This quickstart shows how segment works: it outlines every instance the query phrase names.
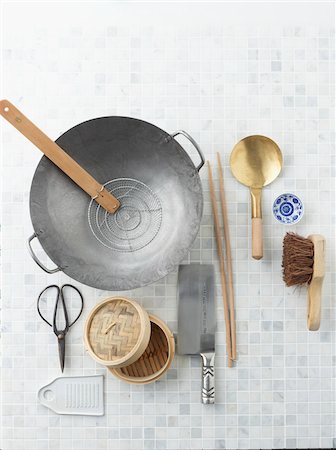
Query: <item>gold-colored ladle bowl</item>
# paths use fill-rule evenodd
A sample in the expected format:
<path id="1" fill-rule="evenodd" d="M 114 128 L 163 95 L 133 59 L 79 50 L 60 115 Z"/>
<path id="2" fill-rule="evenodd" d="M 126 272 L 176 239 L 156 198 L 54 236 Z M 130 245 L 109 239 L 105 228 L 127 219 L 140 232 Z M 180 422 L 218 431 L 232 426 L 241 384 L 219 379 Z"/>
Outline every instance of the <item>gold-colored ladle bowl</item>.
<path id="1" fill-rule="evenodd" d="M 250 188 L 252 208 L 252 257 L 255 259 L 261 259 L 263 255 L 262 222 L 261 193 L 262 188 L 275 180 L 281 171 L 283 160 L 282 154 L 280 149 L 274 141 L 267 137 L 259 135 L 253 135 L 243 139 L 236 144 L 232 151 L 230 159 L 230 165 L 232 173 L 239 182 Z"/>

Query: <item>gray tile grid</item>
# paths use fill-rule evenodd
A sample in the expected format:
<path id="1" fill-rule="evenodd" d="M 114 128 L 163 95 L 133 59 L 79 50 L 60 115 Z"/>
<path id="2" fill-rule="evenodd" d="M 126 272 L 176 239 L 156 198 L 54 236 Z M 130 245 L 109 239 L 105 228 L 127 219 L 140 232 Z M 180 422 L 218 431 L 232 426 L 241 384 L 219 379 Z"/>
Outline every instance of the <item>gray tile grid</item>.
<path id="1" fill-rule="evenodd" d="M 332 448 L 335 436 L 335 273 L 335 156 L 332 148 L 334 124 L 333 104 L 334 34 L 330 28 L 284 26 L 264 27 L 189 27 L 127 26 L 126 22 L 104 27 L 96 23 L 91 26 L 63 27 L 59 34 L 42 25 L 31 30 L 29 36 L 5 30 L 3 38 L 3 92 L 46 131 L 55 138 L 73 125 L 90 118 L 117 114 L 145 119 L 168 131 L 183 128 L 196 139 L 215 168 L 215 152 L 220 151 L 223 162 L 234 265 L 238 351 L 239 361 L 233 369 L 226 368 L 225 328 L 206 168 L 201 170 L 204 192 L 204 215 L 200 232 L 185 262 L 213 262 L 216 268 L 218 317 L 216 372 L 217 404 L 203 407 L 200 403 L 200 359 L 176 356 L 169 372 L 157 383 L 144 386 L 127 385 L 110 376 L 84 352 L 82 333 L 85 317 L 98 300 L 112 294 L 79 285 L 85 297 L 84 314 L 68 335 L 65 375 L 105 374 L 105 417 L 58 416 L 38 404 L 36 393 L 39 388 L 59 375 L 56 340 L 50 329 L 38 318 L 35 305 L 38 293 L 48 284 L 72 281 L 63 274 L 48 276 L 37 267 L 26 251 L 26 239 L 32 232 L 28 202 L 30 184 L 40 153 L 11 128 L 3 125 L 2 222 L 2 408 L 3 450 L 239 449 Z M 272 137 L 284 152 L 284 169 L 280 177 L 263 192 L 265 257 L 260 261 L 252 261 L 249 193 L 231 175 L 228 163 L 231 149 L 238 140 L 250 134 L 262 134 Z M 281 276 L 282 237 L 288 229 L 304 235 L 314 232 L 325 234 L 327 241 L 327 271 L 323 291 L 322 325 L 319 332 L 308 333 L 306 327 L 306 289 L 285 288 Z M 164 319 L 172 331 L 176 332 L 176 272 L 155 284 L 123 294 L 136 299 L 150 311 Z M 288 190 L 297 194 L 305 204 L 305 215 L 300 224 L 287 228 L 273 220 L 270 207 L 276 196 Z M 214 180 L 218 188 L 217 170 Z"/>

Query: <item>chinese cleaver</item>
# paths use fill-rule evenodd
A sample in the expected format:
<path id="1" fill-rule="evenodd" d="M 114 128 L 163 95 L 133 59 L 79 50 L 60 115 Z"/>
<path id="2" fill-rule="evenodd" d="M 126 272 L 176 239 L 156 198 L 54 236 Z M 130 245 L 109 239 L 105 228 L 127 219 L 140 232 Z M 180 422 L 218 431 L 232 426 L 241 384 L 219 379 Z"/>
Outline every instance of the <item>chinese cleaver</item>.
<path id="1" fill-rule="evenodd" d="M 202 383 L 201 400 L 203 404 L 215 404 L 214 360 L 215 356 L 216 307 L 215 309 L 214 274 L 214 269 L 213 265 L 200 264 L 190 264 L 188 265 L 180 265 L 178 273 L 178 319 L 177 352 L 181 355 L 200 355 L 202 360 Z"/>

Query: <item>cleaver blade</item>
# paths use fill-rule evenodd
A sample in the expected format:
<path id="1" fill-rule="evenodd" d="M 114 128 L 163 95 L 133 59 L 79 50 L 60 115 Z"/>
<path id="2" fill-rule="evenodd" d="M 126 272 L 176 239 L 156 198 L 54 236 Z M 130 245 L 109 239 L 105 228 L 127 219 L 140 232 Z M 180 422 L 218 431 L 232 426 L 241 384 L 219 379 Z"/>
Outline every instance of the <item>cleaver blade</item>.
<path id="1" fill-rule="evenodd" d="M 214 370 L 215 346 L 216 318 L 214 265 L 200 264 L 190 264 L 188 265 L 180 265 L 178 273 L 178 319 L 177 352 L 181 355 L 200 355 L 202 359 L 202 403 L 207 404 L 214 403 L 215 399 Z"/>

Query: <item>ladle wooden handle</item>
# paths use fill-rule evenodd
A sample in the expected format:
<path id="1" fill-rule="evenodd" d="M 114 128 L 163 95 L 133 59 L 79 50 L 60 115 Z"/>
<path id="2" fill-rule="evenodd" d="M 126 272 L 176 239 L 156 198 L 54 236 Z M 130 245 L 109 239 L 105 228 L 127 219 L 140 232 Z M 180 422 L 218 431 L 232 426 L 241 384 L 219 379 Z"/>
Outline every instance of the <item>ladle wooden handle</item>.
<path id="1" fill-rule="evenodd" d="M 262 222 L 262 218 L 252 218 L 252 256 L 253 258 L 258 260 L 262 258 L 263 256 L 263 243 Z"/>
<path id="2" fill-rule="evenodd" d="M 110 213 L 114 213 L 120 206 L 120 202 L 98 182 L 82 167 L 73 159 L 59 146 L 53 141 L 25 116 L 13 105 L 7 100 L 0 100 L 0 111 L 1 115 L 37 147 L 60 169 L 67 175 L 92 198 L 96 200 L 100 205 Z"/>
<path id="3" fill-rule="evenodd" d="M 263 257 L 263 242 L 262 219 L 261 196 L 261 192 L 262 192 L 261 188 L 255 188 L 251 187 L 250 191 L 251 197 L 252 224 L 252 257 L 258 260 Z"/>

